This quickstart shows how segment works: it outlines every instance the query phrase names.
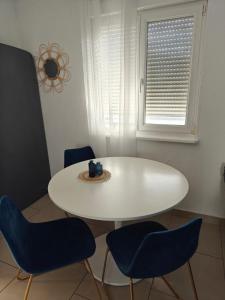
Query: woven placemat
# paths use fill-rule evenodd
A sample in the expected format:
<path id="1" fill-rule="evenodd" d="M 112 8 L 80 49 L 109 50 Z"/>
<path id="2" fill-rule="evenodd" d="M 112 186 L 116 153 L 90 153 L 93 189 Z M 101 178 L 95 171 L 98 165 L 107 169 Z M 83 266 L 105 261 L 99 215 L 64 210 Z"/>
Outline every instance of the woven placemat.
<path id="1" fill-rule="evenodd" d="M 94 177 L 89 177 L 89 171 L 85 171 L 81 172 L 78 176 L 79 179 L 86 182 L 95 183 L 99 183 L 104 182 L 110 179 L 111 175 L 111 173 L 109 171 L 105 170 L 104 169 L 102 175 Z"/>

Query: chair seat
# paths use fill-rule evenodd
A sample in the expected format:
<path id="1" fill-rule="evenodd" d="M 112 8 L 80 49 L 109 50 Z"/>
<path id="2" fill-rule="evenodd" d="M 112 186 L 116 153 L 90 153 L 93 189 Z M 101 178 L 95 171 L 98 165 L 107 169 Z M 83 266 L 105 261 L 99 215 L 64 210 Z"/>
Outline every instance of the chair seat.
<path id="1" fill-rule="evenodd" d="M 160 224 L 156 222 L 149 221 L 147 222 L 138 223 L 123 227 L 119 229 L 113 231 L 108 234 L 106 238 L 107 244 L 109 248 L 114 259 L 122 273 L 128 276 L 129 268 L 130 264 L 136 252 L 147 234 L 154 232 L 160 231 L 167 230 L 167 228 Z"/>
<path id="2" fill-rule="evenodd" d="M 32 223 L 30 227 L 30 233 L 33 237 L 31 244 L 24 243 L 25 246 L 24 253 L 30 254 L 22 259 L 24 260 L 20 264 L 26 272 L 33 274 L 37 274 L 49 271 L 74 263 L 79 262 L 93 255 L 95 251 L 95 240 L 89 228 L 81 219 L 75 218 L 68 218 L 44 223 Z"/>

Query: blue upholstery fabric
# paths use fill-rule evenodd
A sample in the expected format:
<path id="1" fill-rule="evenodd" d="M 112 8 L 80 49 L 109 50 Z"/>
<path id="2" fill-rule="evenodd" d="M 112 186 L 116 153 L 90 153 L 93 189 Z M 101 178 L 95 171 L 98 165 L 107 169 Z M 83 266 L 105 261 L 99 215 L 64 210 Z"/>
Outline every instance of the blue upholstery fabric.
<path id="1" fill-rule="evenodd" d="M 49 271 L 74 263 L 79 262 L 93 255 L 95 251 L 95 240 L 89 228 L 81 219 L 75 218 L 68 218 L 42 223 L 31 223 L 26 220 L 7 195 L 0 198 L 0 228 L 5 239 L 18 265 L 25 271 L 30 274 L 37 274 Z"/>
<path id="2" fill-rule="evenodd" d="M 91 147 L 90 146 L 86 146 L 86 147 L 74 149 L 69 149 L 65 150 L 64 155 L 64 167 L 67 167 L 76 163 L 78 163 L 86 160 L 90 160 L 95 158 L 95 155 Z"/>
<path id="3" fill-rule="evenodd" d="M 144 222 L 131 225 L 120 228 L 109 233 L 106 238 L 108 246 L 116 263 L 123 274 L 132 278 L 146 278 L 159 277 L 175 270 L 183 265 L 189 260 L 196 250 L 202 221 L 201 219 L 195 219 L 177 229 L 168 230 L 160 224 L 155 222 Z"/>

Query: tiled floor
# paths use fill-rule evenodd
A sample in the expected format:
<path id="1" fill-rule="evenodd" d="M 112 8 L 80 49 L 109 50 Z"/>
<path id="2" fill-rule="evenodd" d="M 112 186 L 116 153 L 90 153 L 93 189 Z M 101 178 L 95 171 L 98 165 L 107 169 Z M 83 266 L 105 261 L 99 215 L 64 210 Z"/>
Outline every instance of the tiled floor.
<path id="1" fill-rule="evenodd" d="M 198 250 L 191 260 L 192 265 L 200 300 L 225 300 L 225 220 L 219 220 L 212 218 L 206 218 L 202 227 Z M 48 299 L 61 300 L 71 299 L 72 300 L 98 299 L 94 285 L 89 275 L 82 264 L 76 264 L 65 268 L 36 277 L 32 285 L 29 300 L 44 300 Z M 0 300 L 18 300 L 23 299 L 26 283 L 16 280 L 17 267 L 10 254 L 1 236 L 0 239 Z M 134 293 L 137 300 L 171 300 L 175 299 L 161 279 L 156 279 L 153 284 L 152 280 L 144 280 L 136 284 Z M 46 196 L 24 211 L 25 216 L 33 222 L 41 222 L 53 219 L 64 217 L 64 213 L 59 209 Z M 167 275 L 167 279 L 171 282 L 183 300 L 194 300 L 194 297 L 187 267 L 185 265 L 177 271 Z M 170 228 L 172 228 L 184 223 L 192 217 L 189 213 L 185 213 L 177 211 L 173 211 L 154 218 Z M 129 299 L 129 291 L 128 287 L 117 287 L 107 286 L 107 292 L 111 300 L 125 300 Z M 97 236 L 109 231 L 113 228 L 113 223 L 98 222 L 86 220 L 96 237 Z M 106 295 L 102 292 L 103 300 L 107 299 Z"/>

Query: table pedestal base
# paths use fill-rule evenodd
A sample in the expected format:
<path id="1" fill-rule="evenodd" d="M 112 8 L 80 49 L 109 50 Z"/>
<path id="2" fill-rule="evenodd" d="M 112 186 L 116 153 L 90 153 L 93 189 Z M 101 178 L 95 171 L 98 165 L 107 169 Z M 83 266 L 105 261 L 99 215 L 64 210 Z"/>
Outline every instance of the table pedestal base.
<path id="1" fill-rule="evenodd" d="M 94 255 L 89 259 L 93 272 L 95 278 L 100 281 L 102 280 L 102 274 L 105 256 L 107 246 L 106 245 L 106 234 L 100 236 L 96 238 L 96 251 Z M 118 268 L 115 263 L 113 258 L 109 252 L 108 256 L 105 275 L 105 280 L 104 280 L 106 284 L 117 286 L 124 286 L 129 285 L 129 278 L 123 275 Z M 140 281 L 138 280 L 133 280 L 134 283 Z"/>

